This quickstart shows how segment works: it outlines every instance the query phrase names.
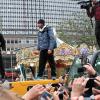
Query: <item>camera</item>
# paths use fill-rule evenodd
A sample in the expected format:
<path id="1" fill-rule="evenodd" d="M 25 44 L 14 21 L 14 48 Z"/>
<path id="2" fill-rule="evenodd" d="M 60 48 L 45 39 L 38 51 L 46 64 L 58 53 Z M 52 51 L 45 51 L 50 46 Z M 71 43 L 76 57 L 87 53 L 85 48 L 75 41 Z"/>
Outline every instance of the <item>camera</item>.
<path id="1" fill-rule="evenodd" d="M 90 0 L 89 1 L 85 1 L 79 2 L 77 3 L 81 5 L 80 8 L 83 9 L 90 9 L 88 8 L 92 7 L 92 1 Z"/>
<path id="2" fill-rule="evenodd" d="M 81 67 L 79 68 L 78 69 L 78 73 L 83 73 L 87 70 L 86 69 L 85 67 Z"/>
<path id="3" fill-rule="evenodd" d="M 83 77 L 81 76 L 87 77 L 86 68 L 82 66 L 83 67 L 81 67 L 77 69 L 78 77 Z M 75 77 L 77 77 L 76 75 Z"/>
<path id="4" fill-rule="evenodd" d="M 60 91 L 59 95 L 59 99 L 62 100 L 63 100 L 63 95 L 66 94 L 65 91 L 62 90 L 62 92 L 60 89 L 59 93 Z"/>

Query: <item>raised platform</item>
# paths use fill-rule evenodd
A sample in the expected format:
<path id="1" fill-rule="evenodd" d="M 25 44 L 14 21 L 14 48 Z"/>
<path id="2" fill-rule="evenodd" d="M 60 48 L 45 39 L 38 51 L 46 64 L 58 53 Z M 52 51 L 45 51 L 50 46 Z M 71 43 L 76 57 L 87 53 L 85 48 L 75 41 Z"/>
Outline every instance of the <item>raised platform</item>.
<path id="1" fill-rule="evenodd" d="M 38 84 L 44 85 L 47 84 L 54 84 L 59 83 L 59 79 L 53 80 L 46 79 L 44 80 L 36 80 L 30 81 L 16 82 L 10 82 L 11 88 L 12 86 L 11 91 L 12 91 L 20 95 L 24 95 L 29 89 L 31 87 Z"/>

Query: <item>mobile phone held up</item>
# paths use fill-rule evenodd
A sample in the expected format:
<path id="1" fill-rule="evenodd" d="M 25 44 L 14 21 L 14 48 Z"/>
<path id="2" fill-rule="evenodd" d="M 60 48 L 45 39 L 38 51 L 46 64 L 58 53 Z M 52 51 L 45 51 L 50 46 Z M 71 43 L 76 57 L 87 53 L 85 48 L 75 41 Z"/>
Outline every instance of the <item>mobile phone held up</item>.
<path id="1" fill-rule="evenodd" d="M 41 96 L 40 100 L 48 100 L 47 97 L 51 99 L 49 100 L 53 100 L 53 96 L 48 92 L 44 92 Z"/>

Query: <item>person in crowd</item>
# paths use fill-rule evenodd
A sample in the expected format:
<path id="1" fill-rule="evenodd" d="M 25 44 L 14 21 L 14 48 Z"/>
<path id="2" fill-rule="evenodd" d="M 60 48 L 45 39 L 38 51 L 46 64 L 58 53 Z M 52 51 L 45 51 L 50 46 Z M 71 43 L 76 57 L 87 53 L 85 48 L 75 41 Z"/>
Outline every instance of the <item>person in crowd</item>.
<path id="1" fill-rule="evenodd" d="M 37 86 L 33 86 L 33 88 L 32 88 L 22 97 L 18 95 L 17 94 L 12 92 L 8 90 L 3 88 L 4 87 L 0 87 L 0 100 L 38 100 L 38 98 L 42 93 L 46 91 L 46 89 L 41 85 L 35 85 Z"/>
<path id="2" fill-rule="evenodd" d="M 86 79 L 83 77 L 80 78 L 78 78 L 74 80 L 72 87 L 71 96 L 71 100 L 83 100 L 86 98 L 83 96 L 84 92 L 84 91 L 88 90 L 85 88 L 87 83 L 89 79 L 89 78 Z M 90 100 L 100 100 L 100 92 L 95 95 L 96 94 L 94 94 L 87 99 Z M 99 79 L 94 81 L 100 86 L 100 76 L 96 77 L 96 79 Z M 98 91 L 99 91 L 99 90 L 98 89 Z"/>
<path id="3" fill-rule="evenodd" d="M 0 87 L 0 99 L 3 100 L 70 100 L 68 99 L 73 100 L 86 100 L 84 99 L 89 100 L 100 100 L 100 89 L 96 87 L 100 87 L 100 75 L 98 74 L 96 74 L 96 72 L 93 67 L 89 64 L 83 66 L 87 69 L 86 70 L 90 76 L 94 77 L 94 79 L 95 87 L 92 87 L 92 91 L 93 91 L 92 95 L 89 97 L 85 97 L 84 95 L 89 88 L 86 87 L 87 84 L 90 79 L 90 77 L 85 78 L 84 76 L 77 78 L 75 78 L 71 84 L 71 90 L 69 91 L 64 84 L 67 82 L 65 82 L 66 78 L 65 77 L 67 77 L 69 76 L 67 75 L 60 77 L 60 80 L 58 84 L 48 84 L 44 86 L 45 85 L 39 85 L 39 84 L 34 86 L 22 97 L 19 96 L 14 93 L 10 92 L 9 91 L 4 89 L 5 88 Z"/>
<path id="4" fill-rule="evenodd" d="M 3 63 L 2 55 L 2 51 L 5 51 L 6 50 L 6 46 L 4 38 L 2 34 L 0 34 L 0 69 L 1 79 L 0 80 L 3 80 L 5 77 L 5 71 Z"/>

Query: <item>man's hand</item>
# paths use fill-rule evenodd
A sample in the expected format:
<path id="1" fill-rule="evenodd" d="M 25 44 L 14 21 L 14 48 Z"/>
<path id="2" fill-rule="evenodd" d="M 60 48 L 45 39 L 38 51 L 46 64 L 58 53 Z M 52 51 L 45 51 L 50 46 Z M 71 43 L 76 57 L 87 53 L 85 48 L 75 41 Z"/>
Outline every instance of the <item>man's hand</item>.
<path id="1" fill-rule="evenodd" d="M 48 54 L 52 54 L 52 50 L 48 50 Z"/>
<path id="2" fill-rule="evenodd" d="M 84 93 L 85 87 L 87 83 L 87 81 L 90 79 L 84 79 L 86 78 L 83 77 L 75 79 L 72 85 L 72 87 L 71 98 L 79 97 L 80 96 Z"/>
<path id="3" fill-rule="evenodd" d="M 67 91 L 65 90 L 64 89 L 63 100 L 68 100 L 69 96 Z"/>
<path id="4" fill-rule="evenodd" d="M 34 51 L 31 53 L 34 55 L 39 55 L 40 51 L 38 50 Z"/>
<path id="5" fill-rule="evenodd" d="M 93 88 L 92 89 L 94 95 L 100 94 L 100 90 Z"/>
<path id="6" fill-rule="evenodd" d="M 98 76 L 97 75 L 96 80 L 93 81 L 96 83 L 99 87 L 100 85 L 100 76 Z"/>
<path id="7" fill-rule="evenodd" d="M 24 100 L 33 100 L 39 96 L 44 92 L 47 90 L 41 85 L 35 85 L 37 86 L 33 86 L 23 97 Z"/>
<path id="8" fill-rule="evenodd" d="M 95 75 L 96 73 L 96 72 L 92 66 L 91 64 L 88 64 L 83 66 L 86 68 L 86 72 L 87 71 L 89 75 Z"/>
<path id="9" fill-rule="evenodd" d="M 53 94 L 53 96 L 54 100 L 59 100 L 59 92 L 57 91 L 56 90 Z"/>

